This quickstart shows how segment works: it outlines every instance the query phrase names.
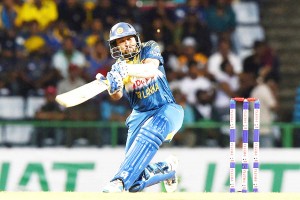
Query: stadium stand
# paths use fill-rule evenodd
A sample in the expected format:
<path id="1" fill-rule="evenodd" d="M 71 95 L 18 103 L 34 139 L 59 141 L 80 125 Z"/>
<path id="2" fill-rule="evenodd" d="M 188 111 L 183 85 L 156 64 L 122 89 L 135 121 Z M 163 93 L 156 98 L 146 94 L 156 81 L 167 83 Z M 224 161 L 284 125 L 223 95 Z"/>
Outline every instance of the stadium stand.
<path id="1" fill-rule="evenodd" d="M 235 33 L 235 43 L 238 55 L 242 58 L 242 59 L 251 54 L 252 50 L 253 44 L 256 40 L 264 40 L 265 38 L 264 30 L 262 26 L 261 25 L 259 5 L 256 2 L 252 1 L 242 2 L 244 1 L 236 1 L 231 4 L 235 13 L 236 17 L 237 26 L 234 35 Z"/>
<path id="2" fill-rule="evenodd" d="M 25 110 L 25 117 L 28 119 L 33 119 L 36 111 L 45 103 L 45 98 L 42 96 L 29 96 L 26 101 Z"/>
<path id="3" fill-rule="evenodd" d="M 26 145 L 29 143 L 32 132 L 33 129 L 31 125 L 4 125 L 1 127 L 1 134 L 2 144 L 7 146 L 22 145 Z M 3 120 L 21 120 L 25 118 L 25 101 L 23 97 L 19 96 L 5 96 L 0 98 L 0 118 Z"/>

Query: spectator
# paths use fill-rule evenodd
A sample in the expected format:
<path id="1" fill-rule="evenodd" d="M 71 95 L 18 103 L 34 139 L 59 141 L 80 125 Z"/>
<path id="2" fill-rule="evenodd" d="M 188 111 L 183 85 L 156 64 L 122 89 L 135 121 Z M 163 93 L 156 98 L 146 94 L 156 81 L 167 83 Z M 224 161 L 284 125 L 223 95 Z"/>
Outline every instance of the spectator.
<path id="1" fill-rule="evenodd" d="M 281 77 L 280 70 L 280 59 L 275 50 L 265 41 L 263 41 L 264 51 L 262 59 L 262 61 L 265 66 L 269 66 L 271 69 L 269 75 L 270 73 L 271 78 L 275 80 L 275 83 L 277 83 L 279 82 Z"/>
<path id="2" fill-rule="evenodd" d="M 176 73 L 177 74 L 177 78 L 179 79 L 185 76 L 188 72 L 188 64 L 191 62 L 196 62 L 199 68 L 200 69 L 204 69 L 206 68 L 207 58 L 204 54 L 197 52 L 197 44 L 194 38 L 188 37 L 182 41 L 182 51 L 179 52 L 179 55 L 174 54 L 170 56 L 167 62 L 169 67 L 171 67 L 172 71 Z"/>
<path id="3" fill-rule="evenodd" d="M 216 0 L 216 3 L 212 4 L 207 8 L 206 13 L 207 24 L 212 34 L 212 42 L 214 47 L 216 47 L 218 43 L 222 36 L 226 35 L 227 39 L 231 39 L 233 31 L 235 30 L 236 26 L 236 17 L 234 12 L 231 6 L 231 3 L 226 0 Z M 232 41 L 234 40 L 229 40 Z"/>
<path id="4" fill-rule="evenodd" d="M 1 89 L 0 94 L 7 95 L 17 95 L 18 91 L 18 84 L 16 78 L 17 73 L 18 69 L 17 54 L 16 31 L 13 27 L 12 29 L 6 29 L 0 30 L 0 47 L 1 51 L 0 56 L 0 87 Z"/>
<path id="5" fill-rule="evenodd" d="M 64 21 L 68 26 L 68 28 L 76 34 L 80 33 L 83 29 L 84 22 L 86 21 L 86 14 L 83 6 L 82 3 L 79 2 L 79 0 L 68 0 L 64 1 L 60 1 L 59 5 L 58 3 L 58 8 L 59 18 L 57 19 Z"/>
<path id="6" fill-rule="evenodd" d="M 119 14 L 117 9 L 111 0 L 97 0 L 96 2 L 96 6 L 93 11 L 92 13 L 93 19 L 100 19 L 102 22 L 105 30 L 109 30 L 110 28 L 116 21 L 119 17 Z"/>
<path id="7" fill-rule="evenodd" d="M 225 39 L 223 39 L 219 41 L 218 51 L 212 54 L 208 59 L 208 72 L 213 76 L 211 77 L 217 76 L 217 75 L 222 73 L 221 66 L 221 62 L 222 64 L 223 60 L 228 60 L 231 64 L 233 68 L 234 72 L 234 73 L 239 74 L 242 72 L 242 65 L 241 60 L 236 54 L 232 52 L 231 46 L 229 41 Z"/>
<path id="8" fill-rule="evenodd" d="M 237 92 L 238 96 L 244 97 L 246 98 L 251 97 L 251 92 L 256 84 L 256 80 L 257 81 L 254 75 L 255 74 L 250 73 L 246 73 L 242 72 L 243 73 L 239 74 L 239 91 Z"/>
<path id="9" fill-rule="evenodd" d="M 3 0 L 1 5 L 0 6 L 0 17 L 1 15 L 0 22 L 0 30 L 3 29 L 9 30 L 14 28 L 15 26 L 15 21 L 19 13 L 20 7 L 19 5 L 15 3 L 15 0 Z"/>
<path id="10" fill-rule="evenodd" d="M 108 33 L 104 29 L 102 21 L 99 19 L 95 19 L 91 22 L 91 26 L 83 35 L 83 46 L 84 46 L 83 50 L 86 56 L 89 56 L 92 52 L 91 53 L 91 48 L 99 41 L 105 41 L 105 35 Z"/>
<path id="11" fill-rule="evenodd" d="M 0 40 L 1 56 L 9 60 L 15 60 L 17 57 L 17 49 L 16 34 L 16 30 L 14 29 L 6 29 L 0 32 Z"/>
<path id="12" fill-rule="evenodd" d="M 29 52 L 27 57 L 20 62 L 20 69 L 18 70 L 19 80 L 19 91 L 22 96 L 39 95 L 43 95 L 43 89 L 50 85 L 57 85 L 59 80 L 58 76 L 57 71 L 53 69 L 50 65 L 50 56 L 47 51 L 47 48 L 44 46 L 37 49 L 33 50 Z"/>
<path id="13" fill-rule="evenodd" d="M 61 94 L 67 92 L 83 85 L 86 83 L 80 76 L 81 71 L 79 67 L 74 64 L 70 64 L 68 68 L 68 74 L 67 78 L 62 79 L 58 84 L 57 89 L 58 87 L 58 94 Z"/>
<path id="14" fill-rule="evenodd" d="M 216 106 L 215 108 L 214 103 L 216 96 L 216 91 L 213 85 L 207 85 L 207 86 L 197 90 L 195 95 L 196 97 L 196 101 L 193 107 L 193 108 L 195 111 L 195 117 L 196 121 L 203 121 L 216 120 L 218 119 L 216 111 Z"/>
<path id="15" fill-rule="evenodd" d="M 16 65 L 16 64 L 15 60 L 5 57 L 3 55 L 1 56 L 0 57 L 0 95 L 18 95 L 19 90 L 18 89 L 18 83 L 16 77 L 18 76 L 16 76 L 18 68 Z"/>
<path id="16" fill-rule="evenodd" d="M 56 88 L 52 86 L 48 86 L 45 90 L 45 97 L 46 101 L 44 105 L 35 113 L 35 119 L 38 120 L 44 120 L 48 121 L 57 120 L 61 120 L 65 119 L 65 116 L 63 112 L 58 104 L 55 100 L 55 99 L 57 92 Z M 61 128 L 55 127 L 37 127 L 34 134 L 33 143 L 39 147 L 52 146 L 62 145 L 63 143 L 64 136 L 63 135 L 63 131 Z"/>
<path id="17" fill-rule="evenodd" d="M 124 22 L 124 19 L 129 19 L 130 21 L 134 21 L 138 24 L 142 24 L 142 12 L 140 6 L 137 5 L 139 5 L 139 1 L 137 0 L 125 0 L 125 2 L 123 3 L 118 3 L 118 10 L 119 18 L 123 20 Z M 119 1 L 122 2 L 124 1 Z M 134 26 L 136 26 L 135 24 Z"/>
<path id="18" fill-rule="evenodd" d="M 55 2 L 52 0 L 35 0 L 31 1 L 25 1 L 16 20 L 16 24 L 20 27 L 28 22 L 34 21 L 33 20 L 38 22 L 40 29 L 43 30 L 47 28 L 52 23 L 57 20 L 58 16 L 57 6 Z"/>
<path id="19" fill-rule="evenodd" d="M 174 9 L 170 7 L 168 7 L 166 1 L 164 0 L 155 0 L 154 3 L 154 4 L 150 9 L 145 12 L 143 19 L 149 21 L 149 23 L 153 24 L 154 20 L 158 19 L 157 18 L 161 19 L 162 26 L 166 28 L 168 30 L 172 32 L 175 28 L 175 20 Z M 143 29 L 147 30 L 147 26 L 148 27 L 145 23 Z M 147 31 L 143 32 L 146 33 L 147 33 Z"/>
<path id="20" fill-rule="evenodd" d="M 63 41 L 65 37 L 71 36 L 73 35 L 72 31 L 69 29 L 67 24 L 62 20 L 57 20 L 54 24 L 54 26 L 50 27 L 47 32 L 47 42 L 49 47 L 55 52 L 61 49 L 63 45 Z"/>
<path id="21" fill-rule="evenodd" d="M 186 2 L 185 3 L 178 6 L 175 10 L 176 21 L 177 25 L 180 25 L 189 13 L 195 13 L 199 21 L 207 22 L 206 21 L 206 16 L 205 9 L 208 4 L 208 1 L 206 0 L 201 0 L 203 1 L 197 0 L 186 0 Z"/>
<path id="22" fill-rule="evenodd" d="M 271 77 L 277 82 L 280 80 L 279 61 L 279 60 L 277 56 L 274 52 L 267 44 L 265 41 L 255 41 L 254 44 L 253 50 L 253 54 L 245 58 L 243 62 L 243 71 L 246 73 L 253 73 L 256 78 L 264 79 L 267 75 Z"/>
<path id="23" fill-rule="evenodd" d="M 251 93 L 251 97 L 254 97 L 260 100 L 260 121 L 261 125 L 260 130 L 260 147 L 264 148 L 267 147 L 274 147 L 275 141 L 274 134 L 273 136 L 272 124 L 276 119 L 276 112 L 278 109 L 278 103 L 276 95 L 273 93 L 272 88 L 271 90 L 274 81 L 270 76 L 266 76 L 263 82 L 262 83 L 258 83 L 253 89 Z"/>
<path id="24" fill-rule="evenodd" d="M 30 21 L 29 21 L 22 27 L 26 27 L 26 32 L 21 32 L 18 36 L 18 40 L 22 39 L 23 42 L 18 44 L 18 49 L 19 51 L 23 51 L 22 54 L 27 55 L 29 55 L 27 54 L 34 51 L 38 51 L 40 49 L 44 49 L 44 51 L 50 51 L 47 53 L 52 53 L 51 50 L 52 49 L 46 48 L 44 47 L 47 46 L 47 36 L 40 28 L 38 21 L 34 20 Z"/>
<path id="25" fill-rule="evenodd" d="M 229 108 L 230 110 L 229 104 L 231 97 L 234 97 L 239 96 L 239 75 L 234 72 L 233 67 L 229 61 L 227 60 L 223 60 L 220 67 L 221 69 L 221 73 L 216 74 L 215 78 L 217 87 L 216 88 L 216 97 L 214 102 L 215 112 L 217 117 L 218 115 L 217 121 L 221 122 L 228 123 L 229 119 Z M 227 146 L 226 142 L 230 142 L 228 140 L 228 135 L 229 131 L 226 126 L 222 126 L 220 130 L 221 135 L 220 136 L 219 144 L 223 147 Z"/>
<path id="26" fill-rule="evenodd" d="M 211 53 L 212 49 L 210 38 L 210 32 L 205 22 L 199 20 L 199 19 L 196 14 L 197 13 L 191 12 L 186 15 L 186 16 L 183 20 L 182 25 L 178 26 L 176 33 L 176 37 L 175 39 L 176 43 L 180 42 L 181 41 L 185 38 L 191 37 L 195 39 L 197 44 L 197 51 L 202 53 L 207 56 L 209 56 L 212 52 Z"/>
<path id="27" fill-rule="evenodd" d="M 38 21 L 32 20 L 22 27 L 28 27 L 26 32 L 20 32 L 19 36 L 17 37 L 17 41 L 21 41 L 18 46 L 18 54 L 25 55 L 21 57 L 22 61 L 20 64 L 20 69 L 19 73 L 21 92 L 23 96 L 27 96 L 29 94 L 37 94 L 36 90 L 41 89 L 49 85 L 56 85 L 59 79 L 59 75 L 57 72 L 49 63 L 51 63 L 51 57 L 55 51 L 58 45 L 51 35 L 50 32 L 42 31 L 38 25 Z"/>
<path id="28" fill-rule="evenodd" d="M 180 80 L 175 83 L 170 84 L 171 89 L 172 88 L 179 88 L 182 94 L 186 96 L 187 102 L 193 106 L 196 102 L 196 91 L 200 89 L 211 87 L 211 81 L 200 73 L 199 74 L 200 71 L 196 62 L 190 62 L 188 66 L 188 70 L 189 70 L 186 76 Z"/>
<path id="29" fill-rule="evenodd" d="M 102 41 L 98 41 L 91 47 L 89 56 L 87 57 L 87 61 L 88 65 L 86 69 L 86 74 L 89 76 L 90 80 L 94 80 L 97 73 L 100 73 L 105 76 L 111 67 L 114 61 L 110 56 L 108 48 L 105 45 Z"/>
<path id="30" fill-rule="evenodd" d="M 233 67 L 229 61 L 225 60 L 221 63 L 221 67 L 222 73 L 219 73 L 215 76 L 217 85 L 217 91 L 216 96 L 215 105 L 218 109 L 219 113 L 219 116 L 226 114 L 227 115 L 228 113 L 229 105 L 228 103 L 232 97 L 234 97 L 238 96 L 239 86 L 239 76 L 234 72 Z"/>
<path id="31" fill-rule="evenodd" d="M 66 36 L 63 41 L 63 48 L 55 53 L 52 58 L 52 64 L 55 69 L 59 72 L 61 78 L 67 78 L 68 76 L 68 68 L 70 64 L 73 64 L 77 66 L 82 70 L 86 65 L 86 59 L 83 53 L 76 49 L 73 39 L 74 38 L 70 36 Z"/>
<path id="32" fill-rule="evenodd" d="M 92 13 L 96 5 L 94 0 L 90 0 L 88 1 L 81 1 L 82 4 L 84 8 L 85 12 L 85 14 L 86 18 L 85 23 L 90 24 L 91 21 L 92 23 L 93 19 Z"/>
<path id="33" fill-rule="evenodd" d="M 196 102 L 193 107 L 195 115 L 195 118 L 197 122 L 214 122 L 219 121 L 219 117 L 217 112 L 217 108 L 214 106 L 215 96 L 216 98 L 216 93 L 215 89 L 213 85 L 209 85 L 206 87 L 204 87 L 196 91 Z M 205 127 L 207 128 L 197 128 L 196 130 L 197 132 L 196 145 L 214 147 L 218 146 L 220 143 L 221 147 L 223 143 L 222 141 L 224 139 L 220 136 L 220 132 L 218 128 L 209 128 Z"/>

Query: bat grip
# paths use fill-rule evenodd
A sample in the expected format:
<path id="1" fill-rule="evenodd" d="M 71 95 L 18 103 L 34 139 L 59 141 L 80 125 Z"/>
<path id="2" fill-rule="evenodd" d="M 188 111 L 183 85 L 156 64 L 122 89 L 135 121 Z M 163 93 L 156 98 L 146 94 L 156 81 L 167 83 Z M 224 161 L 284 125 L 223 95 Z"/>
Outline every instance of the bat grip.
<path id="1" fill-rule="evenodd" d="M 100 73 L 99 72 L 96 76 L 96 79 L 102 82 L 107 85 L 109 85 L 109 83 L 105 76 L 104 76 Z"/>

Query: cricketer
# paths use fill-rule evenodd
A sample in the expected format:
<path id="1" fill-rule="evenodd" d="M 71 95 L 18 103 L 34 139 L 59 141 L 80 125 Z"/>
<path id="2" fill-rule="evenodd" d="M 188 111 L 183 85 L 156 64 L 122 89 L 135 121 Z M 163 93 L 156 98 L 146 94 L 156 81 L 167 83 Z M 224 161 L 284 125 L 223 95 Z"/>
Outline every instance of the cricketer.
<path id="1" fill-rule="evenodd" d="M 167 192 L 172 192 L 176 190 L 177 186 L 177 181 L 176 170 L 178 163 L 178 159 L 174 156 L 168 157 L 165 161 L 151 164 L 150 163 L 163 142 L 170 142 L 182 125 L 184 112 L 181 106 L 176 103 L 169 87 L 164 68 L 164 61 L 158 45 L 155 41 L 150 41 L 141 43 L 139 35 L 131 24 L 121 22 L 116 24 L 111 28 L 108 41 L 111 55 L 117 61 L 112 66 L 106 77 L 109 83 L 108 92 L 113 99 L 117 100 L 125 96 L 129 101 L 132 111 L 126 121 L 126 125 L 128 128 L 128 133 L 125 150 L 125 157 L 119 169 L 111 180 L 102 190 L 104 192 L 138 192 L 147 187 L 163 181 Z"/>

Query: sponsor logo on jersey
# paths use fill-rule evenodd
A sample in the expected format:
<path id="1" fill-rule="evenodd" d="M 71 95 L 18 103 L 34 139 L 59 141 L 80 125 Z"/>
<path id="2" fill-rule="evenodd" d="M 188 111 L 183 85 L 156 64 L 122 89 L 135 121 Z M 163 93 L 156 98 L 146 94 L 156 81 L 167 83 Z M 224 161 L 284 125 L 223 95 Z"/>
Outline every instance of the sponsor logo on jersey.
<path id="1" fill-rule="evenodd" d="M 137 97 L 137 98 L 142 99 L 146 98 L 150 96 L 159 90 L 159 87 L 157 83 L 155 83 L 155 84 L 147 86 L 148 87 L 144 88 L 140 91 L 136 91 L 135 93 Z"/>
<path id="2" fill-rule="evenodd" d="M 125 85 L 126 89 L 128 92 L 133 91 L 136 95 L 138 99 L 142 99 L 146 98 L 150 96 L 159 90 L 159 86 L 157 82 L 154 80 L 158 79 L 154 77 L 152 78 L 143 78 L 131 77 L 131 82 Z"/>

